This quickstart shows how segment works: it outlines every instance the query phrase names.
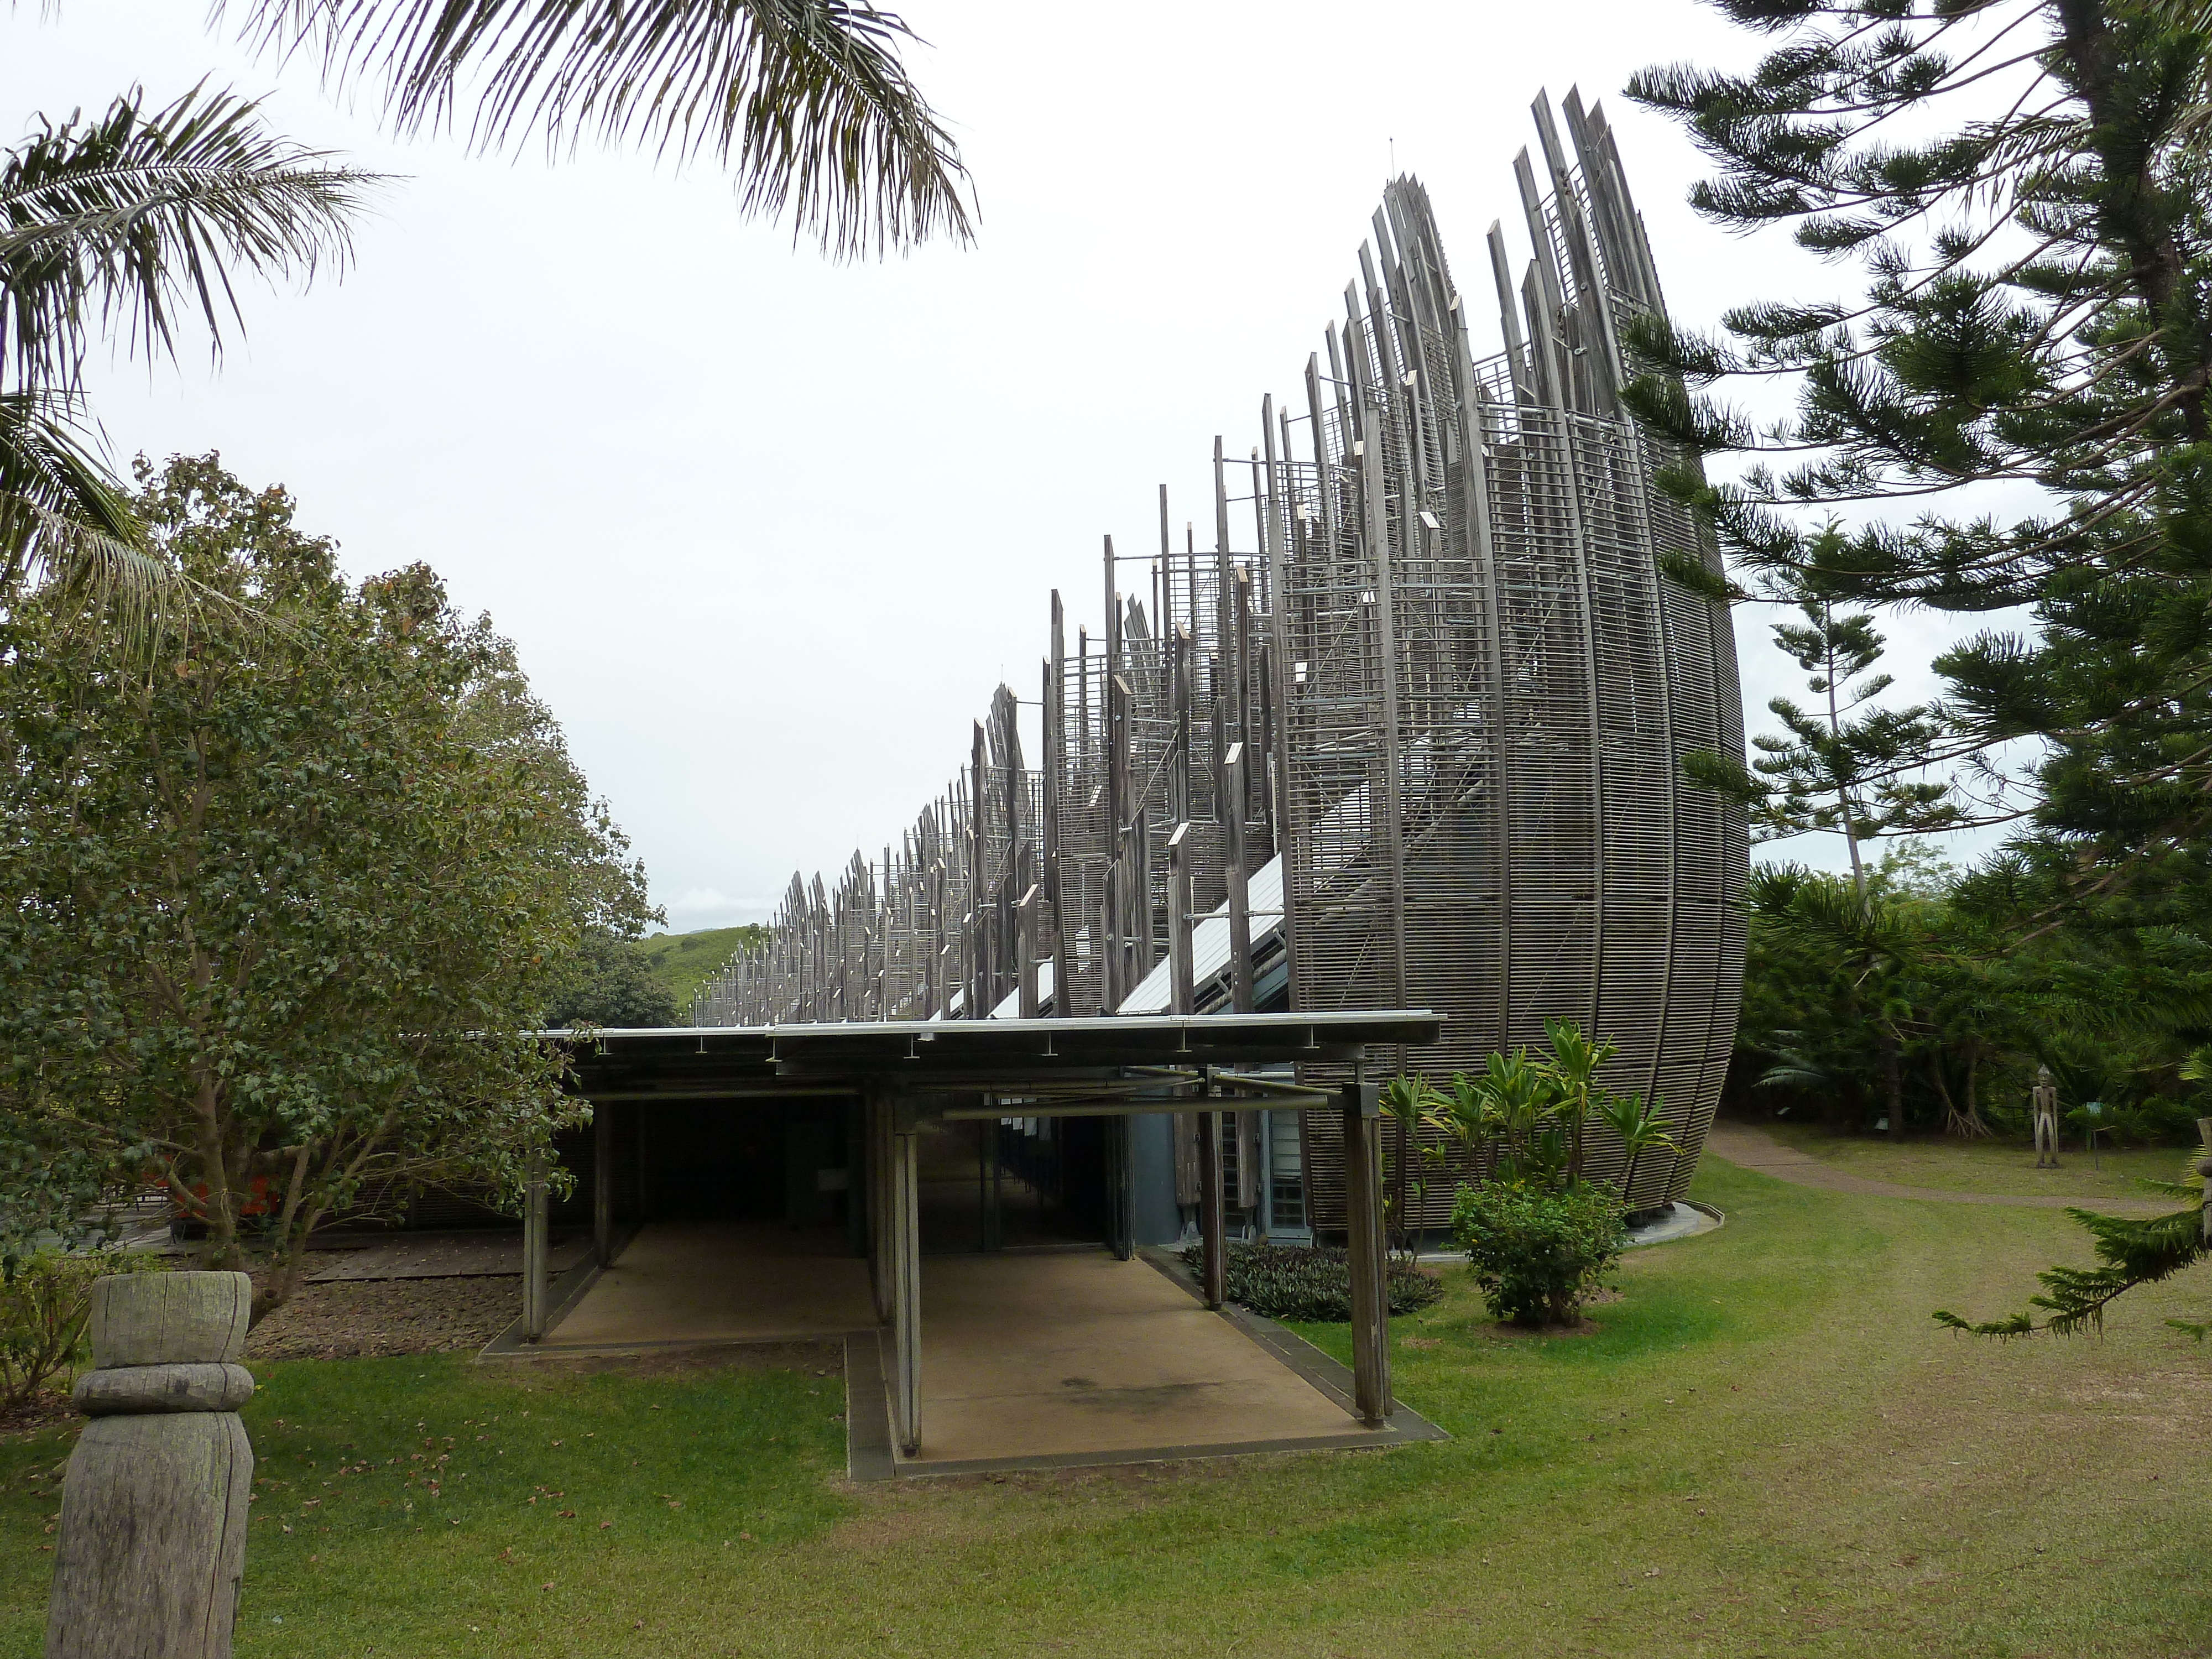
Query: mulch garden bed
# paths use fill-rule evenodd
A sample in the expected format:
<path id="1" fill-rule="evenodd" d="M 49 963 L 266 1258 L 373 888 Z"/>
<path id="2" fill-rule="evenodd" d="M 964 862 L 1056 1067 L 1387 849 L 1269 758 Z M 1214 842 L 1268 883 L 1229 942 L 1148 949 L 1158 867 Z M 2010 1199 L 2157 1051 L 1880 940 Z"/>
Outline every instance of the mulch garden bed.
<path id="1" fill-rule="evenodd" d="M 304 1284 L 289 1303 L 263 1320 L 248 1338 L 245 1361 L 390 1356 L 481 1349 L 521 1314 L 521 1282 L 518 1277 L 486 1277 Z"/>

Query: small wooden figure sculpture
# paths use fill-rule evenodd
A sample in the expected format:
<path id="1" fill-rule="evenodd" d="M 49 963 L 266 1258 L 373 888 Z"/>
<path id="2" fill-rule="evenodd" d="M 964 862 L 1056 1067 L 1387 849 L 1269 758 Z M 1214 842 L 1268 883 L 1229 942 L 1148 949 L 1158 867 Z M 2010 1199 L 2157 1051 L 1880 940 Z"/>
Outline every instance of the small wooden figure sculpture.
<path id="1" fill-rule="evenodd" d="M 2057 1092 L 2048 1066 L 2039 1066 L 2031 1097 L 2038 1169 L 2059 1168 Z"/>

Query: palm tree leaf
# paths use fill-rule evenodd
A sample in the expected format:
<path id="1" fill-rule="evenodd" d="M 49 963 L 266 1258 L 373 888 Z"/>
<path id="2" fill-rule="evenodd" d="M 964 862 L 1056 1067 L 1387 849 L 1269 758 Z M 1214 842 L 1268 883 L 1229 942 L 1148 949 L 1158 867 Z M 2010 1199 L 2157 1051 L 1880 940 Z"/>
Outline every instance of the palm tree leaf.
<path id="1" fill-rule="evenodd" d="M 591 131 L 612 143 L 635 140 L 683 161 L 704 151 L 734 173 L 742 210 L 772 216 L 790 210 L 796 235 L 811 231 L 834 258 L 914 245 L 941 233 L 964 243 L 972 234 L 965 169 L 950 134 L 899 61 L 898 45 L 918 39 L 899 16 L 852 0 L 252 0 L 247 32 L 280 50 L 316 46 L 334 78 L 365 70 L 386 80 L 393 124 L 404 132 L 449 123 L 462 82 L 476 85 L 473 141 L 488 149 L 540 131 L 550 145 L 573 145 Z"/>
<path id="2" fill-rule="evenodd" d="M 21 390 L 73 390 L 94 329 L 124 328 L 131 349 L 173 356 L 180 318 L 196 311 L 216 350 L 239 313 L 230 273 L 244 269 L 270 278 L 310 275 L 350 256 L 349 226 L 379 175 L 340 166 L 269 131 L 253 102 L 200 87 L 150 114 L 136 88 L 89 122 L 78 112 L 58 125 L 41 118 L 23 142 L 0 157 L 0 368 Z"/>
<path id="3" fill-rule="evenodd" d="M 0 394 L 0 603 L 7 602 L 27 580 L 57 583 L 64 612 L 105 616 L 127 652 L 139 653 L 166 635 L 203 592 L 175 568 L 145 550 L 144 530 L 123 491 L 104 468 L 68 408 L 50 398 L 21 392 Z"/>

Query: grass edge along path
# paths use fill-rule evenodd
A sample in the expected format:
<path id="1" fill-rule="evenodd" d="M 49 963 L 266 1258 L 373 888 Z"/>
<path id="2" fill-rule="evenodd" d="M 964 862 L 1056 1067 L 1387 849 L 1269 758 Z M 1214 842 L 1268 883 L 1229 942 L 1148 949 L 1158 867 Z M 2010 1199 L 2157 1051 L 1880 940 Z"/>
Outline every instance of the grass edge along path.
<path id="1" fill-rule="evenodd" d="M 1994 1192 L 1988 1188 L 1992 1176 L 2000 1182 L 2018 1173 L 2011 1168 L 1967 1171 L 1963 1182 L 1955 1170 L 1940 1170 L 1937 1179 L 1951 1178 L 1951 1186 L 1925 1186 L 1863 1174 L 1820 1152 L 1830 1150 L 1822 1141 L 1789 1141 L 1764 1126 L 1715 1121 L 1705 1134 L 1705 1152 L 1792 1186 L 1810 1186 L 1829 1192 L 1856 1192 L 1877 1199 L 1914 1199 L 1921 1203 L 1988 1203 L 2016 1210 L 2062 1210 L 2082 1206 L 2122 1214 L 2164 1214 L 2182 1206 L 2172 1199 L 2158 1199 L 2142 1192 Z M 2132 1152 L 2127 1168 L 2149 1167 L 2171 1180 L 2182 1158 L 2178 1152 Z M 2085 1152 L 2081 1163 L 2093 1169 Z M 1844 1141 L 1856 1153 L 1856 1141 Z M 1983 1183 L 1972 1183 L 1978 1174 Z"/>
<path id="2" fill-rule="evenodd" d="M 1875 1196 L 2058 1209 L 2074 1206 L 2136 1214 L 2162 1214 L 2177 1207 L 2174 1200 L 2146 1193 L 2136 1183 L 2142 1178 L 2176 1181 L 2197 1149 L 2175 1147 L 2102 1149 L 2096 1157 L 2068 1145 L 2057 1170 L 2037 1170 L 2032 1148 L 2007 1140 L 1923 1137 L 1893 1143 L 1884 1137 L 1832 1133 L 1810 1125 L 1761 1123 L 1722 1119 L 1712 1123 L 1704 1149 L 1742 1167 L 1795 1184 Z"/>
<path id="3" fill-rule="evenodd" d="M 302 1362 L 270 1367 L 248 1415 L 264 1470 L 237 1650 L 248 1655 L 1185 1655 L 1196 1649 L 1285 1656 L 1619 1654 L 1654 1649 L 1696 1655 L 2179 1656 L 2202 1652 L 2212 1606 L 2200 1556 L 2212 1495 L 2192 1474 L 2212 1427 L 2204 1352 L 2158 1323 L 2200 1287 L 2159 1287 L 2100 1341 L 1978 1343 L 1936 1329 L 1927 1310 L 2014 1306 L 2037 1266 L 2081 1256 L 2078 1230 L 2051 1211 L 1920 1203 L 1792 1187 L 1711 1160 L 1695 1190 L 1730 1218 L 1717 1232 L 1631 1255 L 1589 1336 L 1534 1338 L 1498 1331 L 1455 1269 L 1443 1304 L 1393 1325 L 1400 1390 L 1457 1437 L 1381 1454 L 1314 1455 L 853 1488 L 842 1480 L 837 1380 L 803 1370 L 580 1376 L 439 1360 Z M 30 1659 L 42 1626 L 49 1472 L 62 1449 L 52 1433 L 0 1447 L 0 1656 Z M 1341 1328 L 1303 1328 L 1341 1358 Z"/>

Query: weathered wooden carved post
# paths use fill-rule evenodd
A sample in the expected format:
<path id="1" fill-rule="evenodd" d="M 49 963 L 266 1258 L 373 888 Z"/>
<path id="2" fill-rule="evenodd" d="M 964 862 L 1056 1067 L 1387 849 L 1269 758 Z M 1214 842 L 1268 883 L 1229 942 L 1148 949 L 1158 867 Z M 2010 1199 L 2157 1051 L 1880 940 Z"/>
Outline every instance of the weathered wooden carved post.
<path id="1" fill-rule="evenodd" d="M 46 1659 L 228 1659 L 243 1565 L 253 1458 L 239 1410 L 254 1392 L 252 1376 L 238 1363 L 248 1330 L 252 1290 L 244 1273 L 169 1273 L 103 1278 L 94 1285 L 89 1328 L 95 1368 L 76 1384 L 75 1401 L 93 1419 L 69 1459 L 45 1648 Z"/>
<path id="2" fill-rule="evenodd" d="M 2059 1167 L 2058 1151 L 2059 1125 L 2057 1092 L 2047 1066 L 2039 1066 L 2031 1095 L 2033 1133 L 2038 1169 Z"/>

